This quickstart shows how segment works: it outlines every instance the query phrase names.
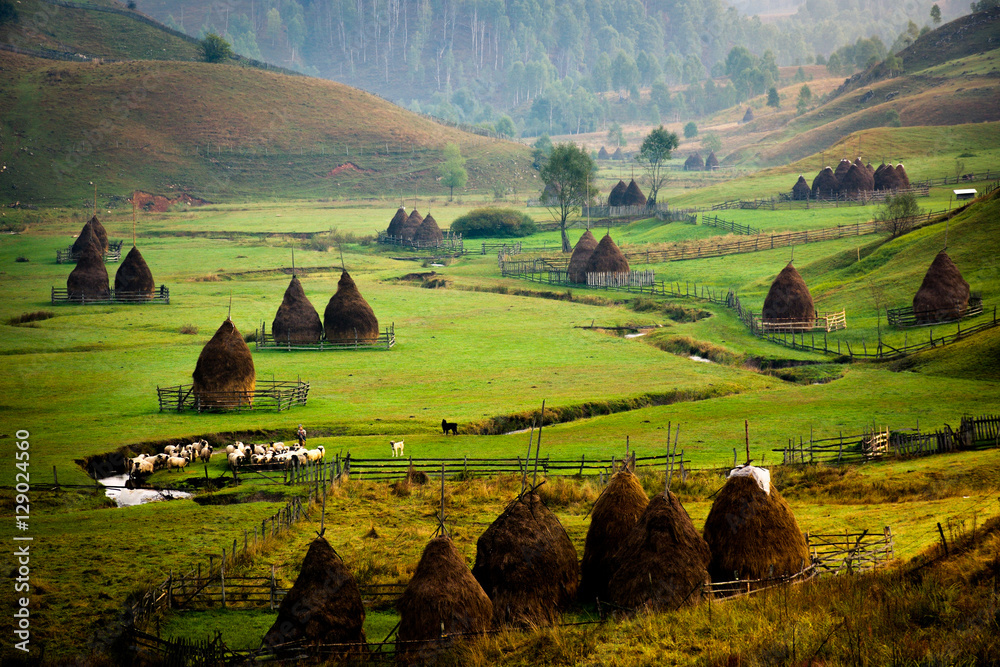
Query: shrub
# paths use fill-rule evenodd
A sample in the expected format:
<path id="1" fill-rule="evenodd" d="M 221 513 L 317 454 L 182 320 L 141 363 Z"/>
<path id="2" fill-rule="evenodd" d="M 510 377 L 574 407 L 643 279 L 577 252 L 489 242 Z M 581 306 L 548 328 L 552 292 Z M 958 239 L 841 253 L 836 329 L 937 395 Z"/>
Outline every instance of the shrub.
<path id="1" fill-rule="evenodd" d="M 489 208 L 473 209 L 467 214 L 456 219 L 451 225 L 451 231 L 461 233 L 466 238 L 503 237 L 522 237 L 531 235 L 537 231 L 537 225 L 529 216 L 513 209 Z"/>
<path id="2" fill-rule="evenodd" d="M 7 324 L 12 325 L 16 325 L 45 320 L 50 319 L 56 315 L 50 311 L 37 311 L 24 314 L 8 319 Z"/>
<path id="3" fill-rule="evenodd" d="M 187 324 L 180 327 L 179 333 L 184 334 L 193 335 L 198 333 L 198 328 L 193 325 Z"/>

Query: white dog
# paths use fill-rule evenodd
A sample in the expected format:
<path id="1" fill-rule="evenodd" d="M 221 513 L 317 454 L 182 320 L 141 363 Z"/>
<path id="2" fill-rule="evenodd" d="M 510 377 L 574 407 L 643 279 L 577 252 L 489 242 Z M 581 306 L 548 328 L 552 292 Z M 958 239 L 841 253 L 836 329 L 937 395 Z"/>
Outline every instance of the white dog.
<path id="1" fill-rule="evenodd" d="M 404 442 L 403 440 L 397 441 L 390 441 L 390 445 L 392 450 L 392 457 L 403 457 Z"/>

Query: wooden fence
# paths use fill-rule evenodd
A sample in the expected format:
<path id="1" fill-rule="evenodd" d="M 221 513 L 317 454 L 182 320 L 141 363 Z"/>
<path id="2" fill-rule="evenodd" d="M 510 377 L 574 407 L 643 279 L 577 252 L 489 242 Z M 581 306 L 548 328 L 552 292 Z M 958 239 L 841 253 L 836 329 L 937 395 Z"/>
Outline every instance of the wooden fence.
<path id="1" fill-rule="evenodd" d="M 616 272 L 586 272 L 586 283 L 588 287 L 597 287 L 607 289 L 621 287 L 647 287 L 655 284 L 655 275 L 653 270 L 644 270 L 640 271 Z"/>
<path id="2" fill-rule="evenodd" d="M 813 565 L 820 575 L 857 572 L 875 569 L 886 564 L 894 558 L 894 542 L 891 527 L 884 527 L 881 533 L 866 531 L 859 533 L 848 532 L 831 534 L 804 533 Z"/>
<path id="3" fill-rule="evenodd" d="M 296 405 L 305 405 L 310 387 L 309 383 L 300 380 L 292 381 L 258 380 L 252 393 L 240 391 L 219 391 L 195 393 L 191 384 L 167 387 L 157 387 L 157 391 L 160 411 L 185 411 L 206 412 L 215 411 L 268 410 L 282 411 Z"/>
<path id="4" fill-rule="evenodd" d="M 53 305 L 70 303 L 84 305 L 113 305 L 117 304 L 124 305 L 160 304 L 169 305 L 170 301 L 169 289 L 164 285 L 160 285 L 152 294 L 141 292 L 117 291 L 110 288 L 108 296 L 101 298 L 88 297 L 84 295 L 75 295 L 71 296 L 67 288 L 51 287 L 51 301 Z"/>
<path id="5" fill-rule="evenodd" d="M 121 257 L 121 249 L 124 241 L 118 240 L 109 242 L 108 250 L 103 255 L 105 263 L 116 263 L 120 261 Z M 56 260 L 57 264 L 70 263 L 77 263 L 80 254 L 74 253 L 71 245 L 65 249 L 56 251 Z"/>
<path id="6" fill-rule="evenodd" d="M 956 304 L 953 308 L 945 310 L 922 311 L 917 312 L 910 306 L 892 309 L 887 309 L 886 313 L 889 324 L 901 328 L 914 328 L 953 322 L 983 314 L 984 310 L 981 294 L 972 294 L 963 313 L 958 319 L 951 315 L 961 309 L 961 304 Z"/>
<path id="7" fill-rule="evenodd" d="M 803 332 L 820 331 L 829 332 L 846 329 L 846 311 L 816 314 L 815 318 L 810 320 L 800 320 L 796 318 L 773 318 L 765 321 L 762 314 L 759 318 L 755 315 L 753 316 L 761 331 L 770 333 L 789 332 Z"/>
<path id="8" fill-rule="evenodd" d="M 850 206 L 854 205 L 865 206 L 874 203 L 881 203 L 888 197 L 904 194 L 911 194 L 921 197 L 929 196 L 930 183 L 914 184 L 911 188 L 904 188 L 888 191 L 862 191 L 847 193 L 841 193 L 819 197 L 811 197 L 802 200 L 796 199 L 791 191 L 779 193 L 777 197 L 761 198 L 746 200 L 729 200 L 713 205 L 712 210 L 742 209 L 747 210 L 776 210 L 783 209 Z"/>
<path id="9" fill-rule="evenodd" d="M 267 331 L 266 323 L 263 321 L 255 333 L 255 350 L 310 351 L 351 350 L 366 349 L 391 349 L 396 343 L 393 323 L 385 328 L 374 341 L 360 339 L 355 331 L 355 340 L 340 340 L 332 342 L 327 340 L 320 340 L 313 343 L 276 340 L 272 332 Z"/>
<path id="10" fill-rule="evenodd" d="M 702 225 L 722 229 L 730 232 L 734 234 L 749 235 L 758 235 L 764 233 L 760 229 L 730 221 L 723 220 L 716 216 L 709 216 L 703 213 L 702 218 Z"/>
<path id="11" fill-rule="evenodd" d="M 464 251 L 462 235 L 447 230 L 443 232 L 443 238 L 439 241 L 425 241 L 397 236 L 392 236 L 383 231 L 377 232 L 377 243 L 385 245 L 390 245 L 418 249 L 438 249 L 449 250 L 460 253 Z"/>

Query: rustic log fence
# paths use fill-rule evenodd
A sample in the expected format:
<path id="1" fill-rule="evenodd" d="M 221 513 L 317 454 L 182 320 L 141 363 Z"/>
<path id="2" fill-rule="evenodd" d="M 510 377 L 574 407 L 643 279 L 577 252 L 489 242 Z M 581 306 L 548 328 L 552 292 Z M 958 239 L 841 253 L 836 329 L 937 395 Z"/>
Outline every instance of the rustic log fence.
<path id="1" fill-rule="evenodd" d="M 275 338 L 273 332 L 268 332 L 266 323 L 262 321 L 260 326 L 255 332 L 254 344 L 256 350 L 307 351 L 355 350 L 364 349 L 392 349 L 396 342 L 394 327 L 394 323 L 384 328 L 375 340 L 364 340 L 359 337 L 355 329 L 354 340 L 344 339 L 336 341 L 320 340 L 313 342 L 304 342 L 287 340 L 283 341 Z"/>
<path id="2" fill-rule="evenodd" d="M 981 294 L 976 293 L 971 295 L 965 310 L 961 311 L 961 304 L 955 304 L 952 308 L 927 311 L 914 311 L 912 305 L 893 309 L 887 309 L 886 313 L 889 324 L 901 328 L 912 328 L 930 326 L 945 323 L 950 323 L 980 315 L 984 312 Z M 952 315 L 956 312 L 963 312 L 961 316 L 956 318 Z"/>
<path id="3" fill-rule="evenodd" d="M 105 263 L 118 263 L 121 259 L 121 251 L 123 244 L 122 240 L 110 241 L 108 248 L 103 254 Z M 56 264 L 71 263 L 76 263 L 79 258 L 79 253 L 74 253 L 72 245 L 65 249 L 56 251 Z"/>
<path id="4" fill-rule="evenodd" d="M 118 291 L 110 289 L 107 297 L 92 297 L 84 295 L 71 295 L 67 288 L 51 287 L 51 301 L 52 305 L 63 304 L 98 305 L 133 305 L 156 304 L 169 305 L 170 301 L 169 288 L 162 284 L 151 293 L 127 291 Z"/>
<path id="5" fill-rule="evenodd" d="M 888 563 L 894 559 L 894 542 L 891 527 L 884 527 L 881 533 L 865 531 L 858 533 L 847 532 L 831 534 L 819 534 L 806 532 L 805 536 L 813 566 L 819 574 L 837 574 L 873 570 Z"/>
<path id="6" fill-rule="evenodd" d="M 389 245 L 409 248 L 414 249 L 440 249 L 449 250 L 460 253 L 464 251 L 464 247 L 462 235 L 448 230 L 444 230 L 442 240 L 426 241 L 398 236 L 392 236 L 383 231 L 377 232 L 377 243 L 384 245 Z"/>
<path id="7" fill-rule="evenodd" d="M 609 289 L 621 287 L 649 287 L 655 285 L 655 274 L 653 270 L 644 270 L 640 271 L 616 272 L 586 272 L 586 285 L 590 287 Z"/>
<path id="8" fill-rule="evenodd" d="M 270 410 L 283 411 L 297 405 L 305 406 L 310 388 L 309 382 L 298 381 L 258 380 L 253 392 L 239 391 L 219 391 L 195 393 L 191 384 L 166 387 L 157 386 L 159 411 L 192 412 Z"/>
<path id="9" fill-rule="evenodd" d="M 752 227 L 748 225 L 742 225 L 738 223 L 721 219 L 717 216 L 710 216 L 704 213 L 702 216 L 702 225 L 722 229 L 734 234 L 747 235 L 759 235 L 763 233 L 760 229 Z"/>
<path id="10" fill-rule="evenodd" d="M 920 183 L 908 188 L 903 188 L 887 191 L 861 191 L 829 195 L 804 199 L 796 199 L 791 191 L 779 193 L 777 197 L 729 200 L 713 205 L 711 210 L 726 210 L 733 209 L 754 210 L 805 209 L 821 207 L 860 206 L 884 202 L 886 198 L 903 194 L 910 194 L 921 197 L 929 197 L 930 183 Z"/>

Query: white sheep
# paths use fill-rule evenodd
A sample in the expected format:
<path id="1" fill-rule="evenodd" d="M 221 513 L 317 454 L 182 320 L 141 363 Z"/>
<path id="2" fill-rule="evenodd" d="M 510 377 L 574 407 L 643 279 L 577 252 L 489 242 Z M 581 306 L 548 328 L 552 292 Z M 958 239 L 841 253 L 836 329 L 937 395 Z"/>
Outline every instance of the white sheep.
<path id="1" fill-rule="evenodd" d="M 208 463 L 210 459 L 212 454 L 212 450 L 211 446 L 206 443 L 200 450 L 198 454 L 198 458 L 203 462 Z"/>
<path id="2" fill-rule="evenodd" d="M 306 451 L 307 460 L 312 463 L 320 462 L 324 457 L 325 451 L 322 445 L 314 449 Z"/>
<path id="3" fill-rule="evenodd" d="M 182 470 L 188 465 L 189 461 L 188 457 L 168 457 L 167 462 L 168 470 L 171 471 L 176 468 Z"/>
<path id="4" fill-rule="evenodd" d="M 133 471 L 134 474 L 152 474 L 154 471 L 154 464 L 152 459 L 145 459 L 139 462 Z"/>
<path id="5" fill-rule="evenodd" d="M 244 454 L 241 452 L 235 452 L 228 454 L 228 461 L 231 468 L 234 469 L 238 468 L 241 464 L 244 458 Z"/>
<path id="6" fill-rule="evenodd" d="M 178 446 L 174 445 L 168 445 L 164 447 L 164 453 L 169 456 L 173 456 L 177 452 Z"/>

